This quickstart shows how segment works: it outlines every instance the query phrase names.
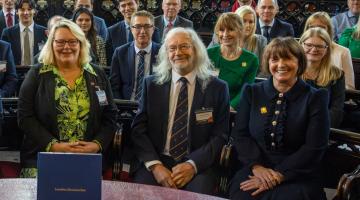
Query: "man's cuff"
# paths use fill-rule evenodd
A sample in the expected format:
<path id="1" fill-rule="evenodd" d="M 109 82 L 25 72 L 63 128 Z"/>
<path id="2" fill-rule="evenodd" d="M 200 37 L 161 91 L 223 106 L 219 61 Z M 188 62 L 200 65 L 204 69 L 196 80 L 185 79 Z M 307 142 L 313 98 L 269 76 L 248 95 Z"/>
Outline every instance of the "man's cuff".
<path id="1" fill-rule="evenodd" d="M 91 141 L 95 143 L 99 146 L 99 152 L 102 152 L 103 149 L 101 143 L 99 141 L 95 140 Z"/>
<path id="2" fill-rule="evenodd" d="M 151 167 L 154 165 L 158 164 L 162 164 L 163 163 L 159 160 L 152 160 L 154 161 L 149 161 L 144 163 L 146 168 L 147 168 L 148 171 L 151 171 Z"/>
<path id="3" fill-rule="evenodd" d="M 197 174 L 197 168 L 195 162 L 192 160 L 187 160 L 186 162 L 190 163 L 194 168 L 195 170 L 195 174 Z"/>

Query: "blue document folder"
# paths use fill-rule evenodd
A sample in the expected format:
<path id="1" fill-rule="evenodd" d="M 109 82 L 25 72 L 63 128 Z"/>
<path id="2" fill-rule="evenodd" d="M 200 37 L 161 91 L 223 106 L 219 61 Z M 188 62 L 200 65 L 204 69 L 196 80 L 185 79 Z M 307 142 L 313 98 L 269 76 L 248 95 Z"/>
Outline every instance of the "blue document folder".
<path id="1" fill-rule="evenodd" d="M 37 168 L 38 166 L 37 195 L 37 200 L 100 200 L 101 198 L 102 163 L 102 158 L 101 154 L 86 154 L 64 153 L 40 152 L 38 155 Z"/>

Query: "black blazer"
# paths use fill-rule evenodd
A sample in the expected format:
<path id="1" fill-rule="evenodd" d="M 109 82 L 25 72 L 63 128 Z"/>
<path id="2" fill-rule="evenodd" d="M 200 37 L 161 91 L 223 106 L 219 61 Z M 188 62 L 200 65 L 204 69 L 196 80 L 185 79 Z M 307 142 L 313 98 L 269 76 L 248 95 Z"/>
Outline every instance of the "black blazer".
<path id="1" fill-rule="evenodd" d="M 223 81 L 216 78 L 211 78 L 205 88 L 201 86 L 205 83 L 196 77 L 195 90 L 190 115 L 189 123 L 190 147 L 190 153 L 185 157 L 194 161 L 199 173 L 213 166 L 214 162 L 218 161 L 222 146 L 224 145 L 227 138 L 229 126 L 229 96 L 227 84 Z M 168 123 L 169 101 L 171 82 L 170 80 L 160 85 L 155 82 L 155 76 L 149 76 L 144 81 L 143 88 L 143 92 L 137 113 L 132 125 L 132 138 L 134 145 L 134 151 L 141 162 L 145 162 L 155 160 L 161 160 L 160 156 L 163 151 L 166 141 Z M 205 124 L 197 124 L 195 112 L 204 109 L 212 109 L 213 122 Z"/>
<path id="2" fill-rule="evenodd" d="M 135 51 L 134 42 L 132 42 L 121 46 L 116 49 L 113 56 L 111 65 L 110 80 L 111 85 L 114 97 L 118 99 L 125 99 L 130 100 L 133 90 L 135 82 L 135 59 L 136 55 Z M 153 71 L 153 66 L 156 62 L 157 55 L 160 48 L 160 44 L 152 42 L 151 54 L 150 65 L 150 75 Z"/>
<path id="3" fill-rule="evenodd" d="M 235 121 L 235 126 L 232 131 L 232 135 L 239 159 L 245 167 L 250 167 L 255 164 L 259 164 L 274 169 L 284 175 L 286 181 L 294 181 L 316 177 L 320 174 L 318 171 L 327 148 L 330 129 L 328 110 L 328 94 L 326 90 L 313 88 L 302 80 L 298 79 L 294 86 L 287 92 L 283 94 L 283 99 L 281 99 L 278 91 L 274 88 L 272 77 L 267 80 L 256 84 L 244 86 Z"/>
<path id="4" fill-rule="evenodd" d="M 0 32 L 1 34 L 3 30 L 7 27 L 6 24 L 6 16 L 5 18 L 3 10 L 0 10 Z M 14 25 L 18 23 L 18 17 L 15 13 L 15 20 Z"/>
<path id="5" fill-rule="evenodd" d="M 106 53 L 108 60 L 108 65 L 112 64 L 111 63 L 111 59 L 116 48 L 128 43 L 127 39 L 126 30 L 126 25 L 124 19 L 108 28 L 108 31 L 106 43 L 106 49 L 107 49 Z M 159 31 L 156 27 L 152 36 L 152 41 L 157 43 L 161 43 L 161 38 L 159 32 Z M 132 36 L 129 38 L 129 42 L 134 40 Z"/>
<path id="6" fill-rule="evenodd" d="M 294 30 L 292 24 L 286 22 L 276 18 L 275 17 L 273 26 L 271 27 L 270 34 L 270 39 L 272 40 L 273 38 L 280 37 L 284 37 L 289 36 L 294 37 Z M 256 34 L 262 35 L 261 29 L 259 23 L 259 19 L 257 19 L 256 32 Z M 269 40 L 268 42 L 270 42 Z"/>
<path id="7" fill-rule="evenodd" d="M 24 131 L 24 141 L 21 150 L 21 163 L 22 167 L 36 167 L 37 153 L 45 150 L 48 144 L 54 139 L 59 139 L 59 132 L 57 124 L 56 111 L 54 96 L 55 88 L 55 79 L 52 71 L 38 74 L 42 64 L 38 64 L 30 69 L 20 89 L 18 107 L 18 124 L 20 129 Z M 98 67 L 93 66 L 97 76 L 95 76 L 84 70 L 84 75 L 90 98 L 90 113 L 86 132 L 84 136 L 84 141 L 90 141 L 95 140 L 99 141 L 104 151 L 107 150 L 113 138 L 116 128 L 115 122 L 116 118 L 116 107 L 113 101 L 112 95 L 109 82 L 103 70 Z M 108 105 L 100 106 L 96 92 L 99 88 L 105 91 L 108 102 Z"/>
<path id="8" fill-rule="evenodd" d="M 193 28 L 193 22 L 187 19 L 180 16 L 177 16 L 177 17 L 173 26 L 174 27 L 182 27 L 187 28 L 185 27 Z M 163 37 L 164 27 L 165 26 L 164 23 L 163 15 L 162 15 L 155 17 L 154 21 L 155 25 L 159 30 L 159 33 L 161 38 Z"/>
<path id="9" fill-rule="evenodd" d="M 19 24 L 17 24 L 11 28 L 7 28 L 3 30 L 2 34 L 1 39 L 10 43 L 11 43 L 11 47 L 14 55 L 15 63 L 17 65 L 21 65 L 22 51 L 21 47 L 20 28 Z M 46 34 L 45 33 L 46 28 L 40 25 L 34 24 L 34 37 L 33 56 L 34 56 L 40 52 L 40 47 L 46 42 L 47 38 Z"/>

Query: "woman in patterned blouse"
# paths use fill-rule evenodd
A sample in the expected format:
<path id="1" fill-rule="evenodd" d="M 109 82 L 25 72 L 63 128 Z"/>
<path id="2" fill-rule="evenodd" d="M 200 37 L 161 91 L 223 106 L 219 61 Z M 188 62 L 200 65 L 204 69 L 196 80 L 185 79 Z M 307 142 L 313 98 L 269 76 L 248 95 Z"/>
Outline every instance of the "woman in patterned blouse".
<path id="1" fill-rule="evenodd" d="M 35 177 L 37 173 L 36 167 L 37 153 L 41 151 L 59 152 L 90 153 L 105 152 L 112 140 L 116 128 L 115 124 L 116 108 L 113 102 L 110 85 L 103 70 L 90 64 L 90 45 L 83 32 L 76 24 L 69 20 L 64 19 L 57 22 L 50 31 L 49 37 L 40 54 L 39 58 L 40 64 L 31 68 L 20 88 L 18 110 L 18 120 L 19 126 L 25 133 L 23 145 L 21 151 L 21 177 Z M 105 153 L 102 157 L 107 161 Z"/>
<path id="2" fill-rule="evenodd" d="M 96 64 L 103 67 L 106 66 L 106 52 L 105 43 L 102 37 L 98 36 L 96 31 L 94 21 L 94 17 L 92 13 L 87 8 L 81 7 L 75 11 L 73 16 L 72 21 L 79 25 L 79 26 L 84 32 L 91 46 L 91 51 L 92 63 Z"/>

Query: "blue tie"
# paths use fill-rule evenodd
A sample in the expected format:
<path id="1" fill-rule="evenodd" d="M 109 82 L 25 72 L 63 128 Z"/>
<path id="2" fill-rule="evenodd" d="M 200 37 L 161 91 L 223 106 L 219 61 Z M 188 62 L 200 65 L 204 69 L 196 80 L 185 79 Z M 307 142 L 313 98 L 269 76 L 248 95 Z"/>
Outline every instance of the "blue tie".
<path id="1" fill-rule="evenodd" d="M 177 103 L 174 120 L 173 124 L 171 137 L 170 142 L 170 150 L 169 152 L 175 161 L 180 161 L 188 152 L 188 98 L 187 79 L 183 77 L 179 79 L 182 83 L 178 98 Z"/>
<path id="2" fill-rule="evenodd" d="M 144 78 L 145 62 L 145 56 L 146 52 L 147 51 L 141 50 L 136 54 L 139 56 L 139 60 L 137 70 L 136 89 L 135 96 L 135 100 L 139 100 L 141 96 L 142 90 L 142 83 Z"/>
<path id="3" fill-rule="evenodd" d="M 127 38 L 127 42 L 129 42 L 133 41 L 133 37 L 130 27 L 128 27 L 127 30 L 127 35 L 128 33 Z"/>
<path id="4" fill-rule="evenodd" d="M 264 30 L 263 32 L 263 36 L 267 39 L 267 43 L 269 43 L 271 39 L 270 40 L 269 28 L 270 30 L 271 26 L 263 26 Z"/>

